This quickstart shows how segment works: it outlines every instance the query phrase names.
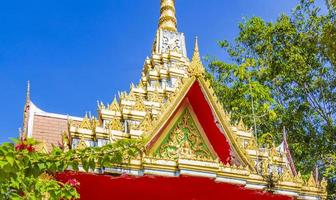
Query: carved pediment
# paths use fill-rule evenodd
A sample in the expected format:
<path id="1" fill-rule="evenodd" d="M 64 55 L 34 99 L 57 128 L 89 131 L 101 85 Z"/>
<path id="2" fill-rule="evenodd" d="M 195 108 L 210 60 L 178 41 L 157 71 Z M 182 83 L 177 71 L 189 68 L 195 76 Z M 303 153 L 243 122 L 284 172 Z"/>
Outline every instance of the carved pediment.
<path id="1" fill-rule="evenodd" d="M 161 143 L 154 152 L 154 156 L 158 158 L 167 159 L 171 159 L 176 160 L 180 158 L 183 159 L 201 160 L 205 160 L 210 161 L 215 159 L 214 153 L 210 149 L 207 142 L 204 134 L 202 134 L 202 130 L 199 130 L 199 126 L 197 120 L 194 119 L 190 112 L 188 108 L 185 108 L 177 119 L 172 126 L 171 126 L 162 139 Z"/>

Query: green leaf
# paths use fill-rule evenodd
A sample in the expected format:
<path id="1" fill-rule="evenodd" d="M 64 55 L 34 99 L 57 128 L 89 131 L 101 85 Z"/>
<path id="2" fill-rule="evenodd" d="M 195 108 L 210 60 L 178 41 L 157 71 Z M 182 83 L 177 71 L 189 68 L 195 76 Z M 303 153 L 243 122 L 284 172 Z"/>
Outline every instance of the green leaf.
<path id="1" fill-rule="evenodd" d="M 14 158 L 9 156 L 6 156 L 6 159 L 11 166 L 13 166 L 14 162 Z"/>

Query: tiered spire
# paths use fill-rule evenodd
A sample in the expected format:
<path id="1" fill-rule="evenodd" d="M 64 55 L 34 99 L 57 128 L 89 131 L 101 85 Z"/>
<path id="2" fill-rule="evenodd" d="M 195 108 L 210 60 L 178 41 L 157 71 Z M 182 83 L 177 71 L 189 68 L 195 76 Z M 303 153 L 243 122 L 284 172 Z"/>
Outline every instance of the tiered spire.
<path id="1" fill-rule="evenodd" d="M 203 76 L 205 72 L 204 65 L 203 67 L 202 61 L 200 55 L 198 43 L 198 39 L 196 36 L 195 40 L 195 44 L 194 51 L 191 63 L 189 69 L 189 73 L 194 76 Z"/>
<path id="2" fill-rule="evenodd" d="M 177 23 L 175 7 L 175 0 L 161 0 L 160 18 L 159 23 L 159 29 L 160 29 L 177 32 Z"/>

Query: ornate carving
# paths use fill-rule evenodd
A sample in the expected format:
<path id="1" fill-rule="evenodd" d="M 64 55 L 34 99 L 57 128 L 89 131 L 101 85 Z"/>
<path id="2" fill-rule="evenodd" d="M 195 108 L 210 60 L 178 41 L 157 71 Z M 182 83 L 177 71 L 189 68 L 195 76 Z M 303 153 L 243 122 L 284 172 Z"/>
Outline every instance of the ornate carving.
<path id="1" fill-rule="evenodd" d="M 304 183 L 303 179 L 302 178 L 301 172 L 298 172 L 298 175 L 294 177 L 294 181 L 299 184 L 300 184 L 300 185 Z"/>
<path id="2" fill-rule="evenodd" d="M 191 159 L 206 160 L 214 160 L 210 151 L 204 141 L 199 131 L 187 108 L 182 114 L 175 125 L 164 140 L 163 142 L 154 155 L 159 158 L 166 158 L 175 160 L 179 158 Z"/>
<path id="3" fill-rule="evenodd" d="M 293 180 L 293 178 L 288 168 L 286 167 L 285 167 L 282 175 L 281 180 L 287 182 L 292 182 Z"/>
<path id="4" fill-rule="evenodd" d="M 315 180 L 313 172 L 311 172 L 311 174 L 306 184 L 308 187 L 316 187 L 317 185 L 316 180 Z"/>
<path id="5" fill-rule="evenodd" d="M 326 179 L 324 178 L 323 178 L 320 185 L 321 185 L 322 190 L 325 192 L 327 191 L 327 188 L 328 184 Z"/>
<path id="6" fill-rule="evenodd" d="M 117 112 L 121 112 L 119 103 L 118 102 L 116 97 L 114 97 L 114 99 L 112 103 L 108 106 L 108 109 L 111 111 Z"/>
<path id="7" fill-rule="evenodd" d="M 88 118 L 87 113 L 84 118 L 79 127 L 79 128 L 86 129 L 90 129 L 91 130 L 93 128 L 91 120 Z"/>
<path id="8" fill-rule="evenodd" d="M 153 93 L 149 93 L 148 96 L 148 100 L 153 102 L 157 102 L 161 103 L 163 100 L 163 98 L 160 94 L 158 90 L 157 90 Z"/>
<path id="9" fill-rule="evenodd" d="M 204 76 L 205 70 L 201 60 L 199 50 L 198 43 L 198 39 L 196 38 L 195 42 L 195 46 L 194 53 L 192 59 L 192 61 L 189 68 L 189 73 L 193 76 L 199 77 Z"/>
<path id="10" fill-rule="evenodd" d="M 240 119 L 239 124 L 238 122 L 237 128 L 242 131 L 246 131 L 247 129 L 242 119 Z"/>
<path id="11" fill-rule="evenodd" d="M 136 98 L 135 103 L 133 107 L 133 110 L 144 112 L 147 110 L 145 105 L 143 99 L 139 97 L 140 98 Z"/>
<path id="12" fill-rule="evenodd" d="M 123 125 L 120 120 L 116 119 L 113 119 L 109 122 L 108 127 L 110 130 L 122 131 L 124 130 Z"/>
<path id="13" fill-rule="evenodd" d="M 87 144 L 85 142 L 83 138 L 81 138 L 81 139 L 78 145 L 77 144 L 77 149 L 81 150 L 87 148 Z"/>
<path id="14" fill-rule="evenodd" d="M 257 150 L 258 150 L 258 146 L 255 138 L 251 138 L 249 141 L 247 146 L 246 149 Z"/>
<path id="15" fill-rule="evenodd" d="M 128 101 L 134 101 L 136 100 L 136 96 L 134 92 L 134 91 L 131 90 L 129 94 L 125 93 L 127 92 L 122 92 L 120 95 L 120 99 L 122 99 Z"/>
<path id="16" fill-rule="evenodd" d="M 150 130 L 151 130 L 153 124 L 152 123 L 152 118 L 150 114 L 148 112 L 144 119 L 140 124 L 139 129 L 145 132 L 149 131 Z"/>
<path id="17" fill-rule="evenodd" d="M 181 41 L 178 33 L 174 32 L 165 31 L 163 32 L 162 41 L 162 53 L 177 52 L 181 52 Z"/>

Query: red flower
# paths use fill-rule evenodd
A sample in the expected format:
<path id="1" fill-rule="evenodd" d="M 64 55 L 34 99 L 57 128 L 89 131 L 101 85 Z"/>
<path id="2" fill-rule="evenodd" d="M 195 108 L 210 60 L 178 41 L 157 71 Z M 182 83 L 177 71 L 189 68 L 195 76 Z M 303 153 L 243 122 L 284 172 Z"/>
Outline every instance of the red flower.
<path id="1" fill-rule="evenodd" d="M 16 151 L 20 151 L 26 149 L 27 147 L 25 144 L 21 143 L 17 144 L 15 147 Z"/>
<path id="2" fill-rule="evenodd" d="M 31 145 L 29 145 L 26 149 L 30 152 L 34 152 L 35 150 L 33 146 Z"/>
<path id="3" fill-rule="evenodd" d="M 75 179 L 71 179 L 69 180 L 68 180 L 66 184 L 68 184 L 72 186 L 73 187 L 79 186 L 81 184 Z"/>
<path id="4" fill-rule="evenodd" d="M 35 150 L 33 146 L 31 145 L 27 145 L 23 143 L 18 143 L 20 144 L 15 145 L 15 150 L 17 151 L 21 151 L 26 149 L 27 150 L 29 151 L 27 152 L 34 152 Z"/>

